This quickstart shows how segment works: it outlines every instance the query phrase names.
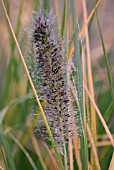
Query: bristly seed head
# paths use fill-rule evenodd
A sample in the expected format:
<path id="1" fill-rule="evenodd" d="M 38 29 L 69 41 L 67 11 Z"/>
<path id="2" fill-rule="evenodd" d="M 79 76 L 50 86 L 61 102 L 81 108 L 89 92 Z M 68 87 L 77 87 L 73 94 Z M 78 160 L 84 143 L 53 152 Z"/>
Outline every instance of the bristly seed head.
<path id="1" fill-rule="evenodd" d="M 45 18 L 44 17 L 40 15 L 35 18 L 32 36 L 33 36 L 32 41 L 34 45 L 33 44 L 34 52 L 31 67 L 33 72 L 32 73 L 32 77 L 36 79 L 36 81 L 35 79 L 36 84 L 40 84 L 40 88 L 38 92 L 38 97 L 40 92 L 42 96 L 43 94 L 43 99 L 45 99 L 46 103 L 44 107 L 44 111 L 49 125 L 57 146 L 62 147 L 63 142 L 68 140 L 72 137 L 78 135 L 75 133 L 77 133 L 75 129 L 74 130 L 74 125 L 76 122 L 75 118 L 73 117 L 70 109 L 69 108 L 69 90 L 67 86 L 66 76 L 66 73 L 63 62 L 63 53 L 61 52 L 60 43 L 57 42 L 53 36 L 52 29 L 52 24 L 50 24 L 50 19 L 48 18 L 49 17 Z M 75 116 L 77 112 L 76 109 L 74 114 Z"/>

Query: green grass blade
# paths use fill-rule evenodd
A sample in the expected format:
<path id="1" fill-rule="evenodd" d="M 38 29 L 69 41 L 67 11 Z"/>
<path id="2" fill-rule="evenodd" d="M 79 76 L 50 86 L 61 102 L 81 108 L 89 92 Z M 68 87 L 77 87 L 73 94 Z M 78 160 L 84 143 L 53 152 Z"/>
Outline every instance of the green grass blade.
<path id="1" fill-rule="evenodd" d="M 7 140 L 3 132 L 2 127 L 0 124 L 0 140 L 2 144 L 4 149 L 7 156 L 9 166 L 11 170 L 16 170 L 15 164 L 13 159 L 11 153 Z"/>
<path id="2" fill-rule="evenodd" d="M 40 5 L 40 0 L 36 0 L 35 4 L 36 2 L 35 6 L 35 10 L 39 9 Z M 34 2 L 33 1 L 33 3 L 34 3 Z"/>
<path id="3" fill-rule="evenodd" d="M 62 21 L 61 34 L 60 41 L 62 41 L 63 40 L 65 35 L 66 23 L 67 9 L 67 0 L 64 0 L 64 4 L 63 15 Z M 64 164 L 65 170 L 69 169 L 67 168 L 68 166 L 67 154 L 66 145 L 63 139 L 63 143 L 64 147 L 63 145 L 64 151 Z M 65 45 L 64 47 L 65 52 L 67 55 Z M 63 47 L 63 43 L 61 42 L 62 47 Z M 64 56 L 65 58 L 66 60 L 66 56 Z M 62 122 L 61 125 L 62 127 Z M 66 43 L 65 44 L 66 46 Z M 63 138 L 64 140 L 64 137 Z"/>
<path id="4" fill-rule="evenodd" d="M 103 51 L 106 64 L 107 72 L 108 79 L 109 81 L 110 87 L 112 98 L 113 104 L 114 102 L 114 94 L 113 81 L 112 81 L 110 68 L 108 58 L 106 51 L 106 50 L 103 37 L 101 29 L 99 20 L 97 10 L 97 8 L 95 12 L 96 16 L 97 22 L 100 35 L 101 42 Z M 94 3 L 94 0 L 93 1 Z"/>
<path id="5" fill-rule="evenodd" d="M 19 32 L 21 25 L 21 19 L 22 13 L 24 2 L 24 0 L 21 0 L 19 10 L 17 22 L 16 29 L 15 33 L 17 38 L 18 38 L 19 34 Z M 15 44 L 15 43 L 14 42 L 14 44 Z"/>
<path id="6" fill-rule="evenodd" d="M 44 14 L 45 15 L 47 14 L 45 12 L 49 13 L 47 12 L 49 12 L 49 8 L 50 0 L 44 0 L 43 4 Z"/>
<path id="7" fill-rule="evenodd" d="M 8 110 L 12 105 L 16 105 L 22 103 L 27 100 L 31 98 L 30 97 L 33 95 L 31 93 L 25 96 L 20 97 L 10 102 L 5 108 L 0 111 L 0 124 L 2 125 L 3 120 L 6 114 L 6 113 Z"/>
<path id="8" fill-rule="evenodd" d="M 64 8 L 62 22 L 61 35 L 62 40 L 63 40 L 65 33 L 66 22 L 67 12 L 67 0 L 64 0 Z"/>
<path id="9" fill-rule="evenodd" d="M 78 27 L 78 23 L 76 23 L 76 28 L 74 38 L 74 45 L 75 49 L 74 51 L 76 59 L 75 62 L 76 60 L 76 65 L 77 73 L 76 78 L 77 76 L 77 89 L 79 102 L 80 112 L 79 110 L 80 114 L 80 117 L 82 121 L 83 134 L 82 135 L 80 138 L 81 140 L 81 152 L 82 168 L 83 170 L 87 170 L 88 168 L 88 148 L 87 143 L 86 128 L 84 122 L 84 116 L 83 112 L 84 114 L 83 105 L 83 88 L 82 84 L 83 84 L 81 64 L 80 51 L 80 44 L 78 38 L 78 32 L 79 34 Z M 71 1 L 72 9 L 72 13 L 73 25 L 74 25 L 76 20 L 76 16 L 75 1 L 73 0 Z"/>
<path id="10" fill-rule="evenodd" d="M 5 88 L 4 102 L 4 106 L 6 104 L 8 100 L 8 96 L 9 92 L 11 86 L 10 85 L 12 81 L 14 76 L 13 77 L 14 72 L 15 74 L 16 75 L 15 78 L 17 80 L 19 79 L 17 78 L 16 77 L 18 77 L 17 73 L 18 74 L 16 70 L 17 70 L 18 66 L 17 60 L 14 56 L 15 48 L 16 46 L 11 34 L 10 29 L 9 31 L 10 40 L 11 52 L 10 59 L 7 70 L 7 76 Z M 24 1 L 25 0 L 21 0 L 19 10 L 17 22 L 16 27 L 15 34 L 16 32 L 16 37 L 20 36 L 19 35 L 19 33 L 21 25 L 21 20 L 22 12 Z M 14 71 L 13 73 L 12 71 L 13 69 Z"/>
<path id="11" fill-rule="evenodd" d="M 4 0 L 4 4 L 5 3 L 8 14 L 10 17 L 10 3 L 12 3 L 8 0 Z"/>

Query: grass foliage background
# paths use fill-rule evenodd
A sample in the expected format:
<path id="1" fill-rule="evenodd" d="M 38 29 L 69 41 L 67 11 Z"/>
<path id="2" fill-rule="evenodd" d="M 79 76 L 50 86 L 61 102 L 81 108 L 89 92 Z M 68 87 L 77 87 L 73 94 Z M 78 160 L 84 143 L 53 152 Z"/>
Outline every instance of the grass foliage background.
<path id="1" fill-rule="evenodd" d="M 92 97 L 95 101 L 112 135 L 114 134 L 114 83 L 114 61 L 113 57 L 114 53 L 113 46 L 114 43 L 113 28 L 114 23 L 113 18 L 114 12 L 113 10 L 114 4 L 113 0 L 108 1 L 104 0 L 104 1 L 101 0 L 97 10 L 93 14 L 86 28 L 84 26 L 94 7 L 97 1 L 88 0 L 84 1 L 66 0 L 21 0 L 18 1 L 14 0 L 5 0 L 5 5 L 11 22 L 21 49 L 26 45 L 26 41 L 21 33 L 32 12 L 38 8 L 50 11 L 52 8 L 56 17 L 57 27 L 59 31 L 61 41 L 65 36 L 67 46 L 69 47 L 66 57 L 70 58 L 73 50 L 74 62 L 79 71 L 79 84 L 78 91 L 83 90 L 81 84 L 82 80 L 86 84 Z M 50 169 L 50 170 L 57 169 L 62 169 L 57 160 L 60 156 L 55 153 L 53 147 L 50 147 L 40 139 L 36 137 L 38 134 L 33 132 L 38 116 L 32 118 L 30 110 L 31 106 L 31 99 L 30 84 L 25 75 L 25 71 L 21 62 L 17 48 L 7 21 L 6 19 L 1 1 L 0 4 L 0 35 L 1 39 L 0 44 L 0 169 L 11 169 L 24 170 L 39 169 L 43 170 Z M 86 90 L 84 90 L 84 100 L 79 101 L 81 112 L 83 119 L 84 133 L 81 138 L 77 137 L 76 139 L 70 141 L 67 152 L 69 163 L 68 169 L 73 170 L 99 169 L 104 170 L 113 170 L 114 165 L 113 148 L 114 141 L 110 142 L 109 137 L 103 127 L 103 124 L 98 117 L 94 106 L 89 98 Z M 80 40 L 79 35 L 84 27 L 83 33 Z M 89 134 L 88 126 L 91 131 Z M 39 108 L 37 112 L 41 112 Z M 63 169 L 67 169 L 66 165 Z"/>

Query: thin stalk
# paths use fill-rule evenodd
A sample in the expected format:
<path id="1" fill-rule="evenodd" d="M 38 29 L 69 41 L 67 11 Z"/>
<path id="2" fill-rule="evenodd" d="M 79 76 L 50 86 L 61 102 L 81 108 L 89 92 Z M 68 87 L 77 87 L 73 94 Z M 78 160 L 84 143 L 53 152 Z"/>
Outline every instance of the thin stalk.
<path id="1" fill-rule="evenodd" d="M 79 112 L 80 116 L 79 114 L 81 121 L 82 119 L 82 136 L 80 137 L 81 143 L 81 153 L 82 169 L 84 170 L 88 170 L 88 150 L 86 135 L 87 135 L 84 127 L 85 127 L 84 121 L 84 117 L 83 102 L 83 89 L 82 84 L 83 86 L 82 74 L 80 54 L 80 45 L 78 39 L 78 23 L 77 21 L 76 28 L 76 29 L 74 37 L 74 51 L 76 59 L 76 63 L 77 75 L 76 74 L 77 80 L 77 89 L 78 93 L 79 105 Z M 73 0 L 71 0 L 72 4 L 72 13 L 73 23 L 75 22 L 76 16 L 75 1 Z"/>
<path id="2" fill-rule="evenodd" d="M 62 22 L 61 35 L 62 40 L 63 40 L 65 33 L 66 24 L 67 10 L 67 0 L 64 0 L 64 7 L 63 18 Z"/>
<path id="3" fill-rule="evenodd" d="M 68 170 L 68 166 L 66 165 L 68 165 L 67 158 L 66 145 L 64 141 L 64 160 L 65 166 L 65 170 Z"/>
<path id="4" fill-rule="evenodd" d="M 84 48 L 82 45 L 82 61 L 83 75 L 83 79 L 86 84 L 87 84 L 87 80 L 86 71 L 86 61 Z M 86 100 L 85 105 L 86 112 L 87 120 L 89 119 L 89 99 L 86 93 L 85 91 L 85 102 Z"/>
<path id="5" fill-rule="evenodd" d="M 46 17 L 46 13 L 44 13 L 49 11 L 49 8 L 50 0 L 43 0 L 44 2 L 43 1 L 44 14 Z"/>
<path id="6" fill-rule="evenodd" d="M 60 8 L 59 4 L 60 4 L 58 0 L 57 0 L 55 1 L 54 2 L 55 6 L 55 10 L 57 18 L 57 25 L 59 33 L 60 39 L 61 41 L 61 32 L 60 28 L 61 20 L 60 12 Z"/>
<path id="7" fill-rule="evenodd" d="M 67 157 L 66 146 L 64 137 L 63 130 L 62 120 L 60 120 L 60 124 L 62 131 L 62 137 L 63 143 L 64 157 L 64 164 L 65 170 L 67 170 Z"/>
<path id="8" fill-rule="evenodd" d="M 89 92 L 89 91 L 85 83 L 84 82 L 84 87 L 87 93 L 87 94 L 89 97 L 91 101 L 94 106 L 96 111 L 103 126 L 108 136 L 108 138 L 109 138 L 112 145 L 114 148 L 114 140 L 112 135 L 104 119 L 97 106 L 94 100 Z"/>
<path id="9" fill-rule="evenodd" d="M 96 166 L 94 167 L 98 170 L 101 170 L 99 161 L 96 148 L 92 134 L 88 124 L 87 125 L 88 137 L 89 139 L 92 152 L 94 160 Z M 92 167 L 93 169 L 93 166 Z"/>
<path id="10" fill-rule="evenodd" d="M 69 154 L 69 166 L 70 170 L 71 170 L 75 169 L 73 167 L 73 150 L 72 139 L 70 139 L 68 144 Z"/>
<path id="11" fill-rule="evenodd" d="M 32 143 L 35 151 L 38 157 L 38 159 L 39 159 L 41 164 L 43 168 L 43 170 L 47 170 L 46 164 L 45 163 L 42 157 L 42 155 L 40 151 L 40 146 L 39 148 L 38 142 L 34 135 L 32 133 L 31 137 Z"/>
<path id="12" fill-rule="evenodd" d="M 11 153 L 8 143 L 5 136 L 1 125 L 0 126 L 0 140 L 2 144 L 4 149 L 7 156 L 9 166 L 11 170 L 16 170 L 15 164 L 13 159 Z"/>
<path id="13" fill-rule="evenodd" d="M 23 152 L 27 158 L 31 165 L 34 170 L 37 170 L 37 168 L 34 162 L 29 154 L 21 144 L 14 136 L 11 132 L 9 134 L 10 136 L 15 142 Z M 45 169 L 44 168 L 44 170 L 45 170 Z"/>
<path id="14" fill-rule="evenodd" d="M 4 170 L 1 165 L 0 166 L 0 170 Z"/>
<path id="15" fill-rule="evenodd" d="M 8 165 L 4 151 L 3 147 L 1 146 L 0 145 L 1 153 L 1 154 L 3 158 L 6 170 L 8 170 Z"/>
<path id="16" fill-rule="evenodd" d="M 64 0 L 64 6 L 63 15 L 62 22 L 61 35 L 60 39 L 61 41 L 62 48 L 63 48 L 63 44 L 62 41 L 64 38 L 66 31 L 66 24 L 67 10 L 67 0 Z M 64 155 L 64 160 L 65 170 L 68 170 L 68 165 L 67 156 L 66 145 L 64 137 L 64 134 L 62 134 L 63 141 Z M 61 120 L 61 127 L 63 130 L 62 122 Z M 63 57 L 66 59 L 66 56 Z M 66 51 L 66 50 L 64 47 L 65 51 Z"/>
<path id="17" fill-rule="evenodd" d="M 89 35 L 88 31 L 88 27 L 86 27 L 85 32 L 86 43 L 87 51 L 87 67 L 88 83 L 89 90 L 91 94 L 91 95 L 94 99 L 94 93 L 93 82 L 92 73 L 91 64 L 90 49 Z M 92 103 L 90 101 L 90 111 L 91 125 L 91 129 L 95 145 L 96 145 L 97 139 L 96 120 L 96 116 L 95 109 Z M 86 1 L 84 1 L 82 0 L 83 12 L 84 23 L 86 22 L 87 18 L 87 12 L 86 5 Z M 94 159 L 92 154 L 92 150 L 91 153 L 91 164 L 94 170 L 95 168 L 96 170 L 96 167 Z"/>
<path id="18" fill-rule="evenodd" d="M 91 12 L 89 16 L 84 24 L 84 25 L 78 35 L 78 39 L 80 40 L 85 30 L 85 29 L 88 25 L 95 12 L 99 5 L 101 0 L 99 0 L 96 4 L 95 6 Z M 68 54 L 69 58 L 69 60 L 72 55 L 74 51 L 74 45 L 72 44 L 69 51 L 69 56 Z M 75 25 L 74 24 L 74 26 L 75 26 Z"/>
<path id="19" fill-rule="evenodd" d="M 4 105 L 7 103 L 9 91 L 10 91 L 10 87 L 9 84 L 10 86 L 12 79 L 12 75 L 11 77 L 12 73 L 12 67 L 14 67 L 13 71 L 14 70 L 16 70 L 17 66 L 17 60 L 14 58 L 15 46 L 14 40 L 12 39 L 10 29 L 9 31 L 10 39 L 11 51 L 10 60 L 8 66 L 7 72 L 7 76 L 5 88 L 4 99 L 5 100 Z M 24 0 L 21 0 L 19 10 L 18 16 L 17 20 L 15 33 L 17 38 L 18 38 L 19 34 L 19 32 L 21 25 L 21 20 L 22 12 L 23 8 Z M 15 66 L 16 63 L 16 68 Z"/>
<path id="20" fill-rule="evenodd" d="M 103 37 L 101 29 L 99 20 L 97 10 L 95 12 L 98 26 L 99 31 L 100 35 L 101 42 L 103 50 L 105 61 L 107 70 L 107 74 L 110 86 L 110 89 L 112 97 L 113 104 L 114 104 L 114 93 L 113 82 L 111 76 L 111 72 L 109 64 L 108 57 L 107 55 L 105 46 Z M 113 105 L 113 110 L 114 110 L 114 106 Z M 93 2 L 94 4 L 94 0 L 92 0 Z"/>
<path id="21" fill-rule="evenodd" d="M 98 1 L 93 9 L 90 14 L 86 21 L 86 22 L 79 33 L 78 38 L 81 39 L 83 32 L 84 34 L 85 29 L 88 25 L 93 15 L 97 9 L 99 5 L 101 0 L 98 0 Z"/>

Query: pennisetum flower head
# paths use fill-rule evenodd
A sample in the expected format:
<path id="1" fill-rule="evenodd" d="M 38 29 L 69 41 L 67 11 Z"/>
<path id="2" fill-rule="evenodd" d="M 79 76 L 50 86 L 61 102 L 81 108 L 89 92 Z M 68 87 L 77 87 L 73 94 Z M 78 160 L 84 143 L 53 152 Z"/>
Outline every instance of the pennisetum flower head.
<path id="1" fill-rule="evenodd" d="M 77 131 L 75 128 L 78 126 L 74 126 L 77 124 L 76 119 L 77 109 L 72 109 L 71 104 L 74 108 L 74 103 L 70 94 L 68 85 L 67 84 L 67 79 L 65 65 L 63 61 L 63 54 L 60 47 L 60 43 L 56 41 L 54 36 L 53 35 L 53 28 L 49 17 L 45 17 L 41 15 L 37 15 L 35 18 L 33 27 L 32 32 L 32 39 L 33 49 L 32 60 L 30 68 L 32 68 L 32 76 L 35 80 L 36 86 L 40 89 L 36 89 L 38 93 L 38 96 L 43 96 L 42 100 L 46 100 L 45 101 L 44 111 L 49 125 L 57 146 L 62 148 L 63 142 L 64 142 L 77 135 Z M 36 85 L 40 84 L 40 86 L 39 87 Z"/>

